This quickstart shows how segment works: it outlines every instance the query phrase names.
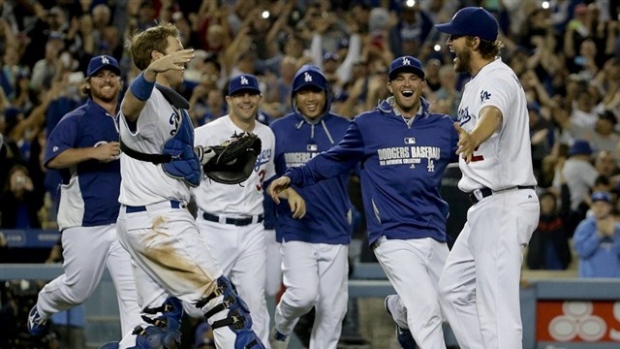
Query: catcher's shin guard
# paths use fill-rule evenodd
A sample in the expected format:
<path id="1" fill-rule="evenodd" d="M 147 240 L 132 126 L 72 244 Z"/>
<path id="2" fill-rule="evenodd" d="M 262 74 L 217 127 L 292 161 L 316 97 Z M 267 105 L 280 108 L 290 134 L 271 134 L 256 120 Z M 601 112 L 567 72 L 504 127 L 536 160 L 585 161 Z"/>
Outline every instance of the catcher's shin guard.
<path id="1" fill-rule="evenodd" d="M 129 349 L 176 349 L 180 347 L 181 341 L 181 334 L 180 329 L 183 312 L 182 302 L 175 297 L 169 297 L 162 306 L 155 308 L 147 308 L 143 311 L 148 314 L 156 314 L 160 313 L 162 314 L 154 318 L 142 315 L 142 319 L 151 325 L 145 327 L 141 326 L 137 326 L 132 333 L 136 335 L 136 346 Z"/>
<path id="2" fill-rule="evenodd" d="M 228 311 L 226 318 L 214 321 L 211 326 L 214 332 L 227 327 L 232 331 L 235 336 L 234 343 L 234 349 L 265 349 L 264 345 L 252 329 L 252 321 L 249 310 L 246 304 L 237 294 L 231 283 L 224 275 L 217 279 L 217 290 L 196 304 L 197 308 L 203 308 L 212 300 L 223 295 L 221 302 L 210 306 L 204 315 L 208 319 L 217 314 L 224 311 Z"/>

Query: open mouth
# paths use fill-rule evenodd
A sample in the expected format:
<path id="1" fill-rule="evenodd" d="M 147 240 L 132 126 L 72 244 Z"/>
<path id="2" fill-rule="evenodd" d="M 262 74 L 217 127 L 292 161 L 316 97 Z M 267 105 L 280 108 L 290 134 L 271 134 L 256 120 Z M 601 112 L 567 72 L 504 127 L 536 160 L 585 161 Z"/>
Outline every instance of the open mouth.
<path id="1" fill-rule="evenodd" d="M 415 93 L 411 90 L 404 90 L 400 92 L 404 97 L 409 98 L 407 97 L 412 97 L 414 94 Z"/>

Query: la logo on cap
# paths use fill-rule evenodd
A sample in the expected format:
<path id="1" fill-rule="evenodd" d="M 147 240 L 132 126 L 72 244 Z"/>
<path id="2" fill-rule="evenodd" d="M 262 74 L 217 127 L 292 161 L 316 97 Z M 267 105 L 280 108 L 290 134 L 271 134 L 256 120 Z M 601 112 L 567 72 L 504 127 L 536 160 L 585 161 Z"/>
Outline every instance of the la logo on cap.
<path id="1" fill-rule="evenodd" d="M 101 59 L 102 64 L 110 64 L 110 60 L 105 56 L 102 56 Z"/>
<path id="2" fill-rule="evenodd" d="M 246 77 L 242 76 L 241 75 L 241 79 L 240 81 L 242 85 L 248 85 L 249 83 L 249 82 Z"/>
<path id="3" fill-rule="evenodd" d="M 307 82 L 312 82 L 312 76 L 307 72 L 305 72 L 304 75 L 304 81 Z"/>
<path id="4" fill-rule="evenodd" d="M 410 65 L 411 63 L 408 58 L 404 57 L 402 63 L 404 65 Z"/>

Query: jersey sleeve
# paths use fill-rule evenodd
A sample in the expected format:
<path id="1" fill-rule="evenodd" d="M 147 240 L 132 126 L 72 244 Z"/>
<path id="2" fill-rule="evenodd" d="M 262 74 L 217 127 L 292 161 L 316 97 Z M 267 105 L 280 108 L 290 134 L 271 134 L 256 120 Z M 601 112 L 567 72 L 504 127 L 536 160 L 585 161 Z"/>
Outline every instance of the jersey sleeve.
<path id="1" fill-rule="evenodd" d="M 73 116 L 74 117 L 67 117 L 61 120 L 52 131 L 48 137 L 44 159 L 44 164 L 47 168 L 48 163 L 60 154 L 68 149 L 75 147 L 75 143 L 79 132 L 79 123 L 77 117 Z"/>
<path id="2" fill-rule="evenodd" d="M 292 183 L 301 187 L 313 184 L 322 180 L 332 178 L 352 169 L 364 156 L 364 145 L 360 130 L 355 120 L 349 127 L 342 140 L 336 145 L 325 152 L 319 154 L 309 161 L 303 166 L 289 169 L 286 174 L 291 179 Z"/>
<path id="3" fill-rule="evenodd" d="M 503 116 L 503 123 L 505 126 L 507 116 L 510 115 L 510 108 L 511 102 L 516 94 L 518 89 L 522 89 L 519 83 L 510 77 L 492 76 L 494 77 L 488 77 L 485 83 L 478 92 L 478 98 L 480 98 L 480 110 L 488 106 L 493 106 L 499 109 Z"/>

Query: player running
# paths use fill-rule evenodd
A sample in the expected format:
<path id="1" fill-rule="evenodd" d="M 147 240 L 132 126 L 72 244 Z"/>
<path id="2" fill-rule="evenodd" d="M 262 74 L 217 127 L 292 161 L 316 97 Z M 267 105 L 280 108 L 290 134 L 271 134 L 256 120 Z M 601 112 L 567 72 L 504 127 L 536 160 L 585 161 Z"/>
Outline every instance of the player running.
<path id="1" fill-rule="evenodd" d="M 286 348 L 288 338 L 299 318 L 315 306 L 316 314 L 310 340 L 310 349 L 336 349 L 341 332 L 342 322 L 345 315 L 348 298 L 348 246 L 351 240 L 351 204 L 348 197 L 348 171 L 337 176 L 307 187 L 293 187 L 305 198 L 308 212 L 302 220 L 294 220 L 287 205 L 277 205 L 277 238 L 281 245 L 283 277 L 286 288 L 275 311 L 275 325 L 270 338 L 273 349 Z M 276 173 L 281 176 L 289 168 L 301 166 L 319 153 L 327 150 L 341 140 L 350 124 L 348 120 L 330 112 L 331 97 L 325 76 L 316 66 L 304 65 L 296 74 L 293 80 L 291 96 L 294 112 L 273 122 L 271 126 L 276 136 Z"/>
<path id="2" fill-rule="evenodd" d="M 262 223 L 264 219 L 263 200 L 263 181 L 275 175 L 273 156 L 275 144 L 274 134 L 269 127 L 259 122 L 255 118 L 261 98 L 258 80 L 253 75 L 243 74 L 231 79 L 226 100 L 229 106 L 229 114 L 221 117 L 195 130 L 195 146 L 213 146 L 234 142 L 236 137 L 245 132 L 256 134 L 261 139 L 262 149 L 249 178 L 238 185 L 229 185 L 216 182 L 207 177 L 203 178 L 199 187 L 193 191 L 198 209 L 196 221 L 202 235 L 210 246 L 213 254 L 221 265 L 225 275 L 229 276 L 240 295 L 248 304 L 252 317 L 255 331 L 265 344 L 268 340 L 270 319 L 265 298 L 266 268 L 266 232 Z M 299 218 L 305 214 L 305 202 L 292 188 L 282 194 L 282 198 L 288 199 L 293 219 Z"/>
<path id="3" fill-rule="evenodd" d="M 172 89 L 182 83 L 184 67 L 195 56 L 192 49 L 182 49 L 177 28 L 172 25 L 163 23 L 137 34 L 131 40 L 130 49 L 134 64 L 142 71 L 131 84 L 122 102 L 119 117 L 121 148 L 121 170 L 122 178 L 120 196 L 121 207 L 118 220 L 118 237 L 121 243 L 130 253 L 134 262 L 134 273 L 144 315 L 141 327 L 124 336 L 119 348 L 177 348 L 180 341 L 178 315 L 182 310 L 178 298 L 192 316 L 205 316 L 213 329 L 217 348 L 265 348 L 252 329 L 252 321 L 246 306 L 222 272 L 205 239 L 199 232 L 194 219 L 185 206 L 190 199 L 190 187 L 199 186 L 202 175 L 200 164 L 208 162 L 194 152 L 194 133 L 192 123 L 187 112 L 188 102 Z"/>
<path id="4" fill-rule="evenodd" d="M 40 335 L 44 330 L 48 319 L 55 313 L 70 309 L 86 301 L 98 286 L 106 266 L 110 272 L 117 294 L 122 332 L 128 332 L 141 322 L 135 283 L 131 271 L 131 257 L 120 244 L 116 236 L 116 221 L 119 210 L 118 198 L 121 179 L 120 173 L 118 133 L 113 120 L 118 110 L 118 99 L 122 86 L 120 69 L 117 61 L 109 55 L 92 57 L 87 68 L 86 80 L 82 90 L 89 97 L 84 105 L 65 115 L 52 131 L 47 142 L 44 164 L 47 168 L 60 169 L 62 180 L 58 217 L 64 260 L 63 264 L 64 274 L 51 281 L 40 291 L 37 302 L 28 315 L 28 331 L 34 335 Z"/>
<path id="5" fill-rule="evenodd" d="M 468 211 L 467 220 L 450 253 L 440 280 L 440 290 L 442 307 L 461 348 L 494 348 L 511 349 L 522 348 L 522 330 L 519 301 L 519 286 L 523 247 L 527 245 L 539 219 L 539 201 L 535 191 L 536 180 L 533 173 L 526 96 L 515 73 L 499 58 L 498 23 L 492 14 L 480 7 L 467 7 L 458 11 L 449 23 L 435 25 L 437 29 L 450 35 L 446 43 L 456 55 L 454 66 L 457 72 L 471 74 L 472 78 L 465 86 L 459 108 L 458 122 L 455 126 L 459 133 L 458 152 L 461 157 L 459 166 L 463 174 L 458 187 L 469 194 L 474 204 Z"/>
<path id="6" fill-rule="evenodd" d="M 270 184 L 269 191 L 277 203 L 276 193 L 291 185 L 303 187 L 346 173 L 361 161 L 361 184 L 370 243 L 379 262 L 406 309 L 406 319 L 397 324 L 402 328 L 409 328 L 420 348 L 445 349 L 441 314 L 438 299 L 437 284 L 448 253 L 446 229 L 448 205 L 440 196 L 440 186 L 444 171 L 450 161 L 456 161 L 455 153 L 458 136 L 449 115 L 429 113 L 429 103 L 421 97 L 426 84 L 421 63 L 411 56 L 403 56 L 393 61 L 390 66 L 387 88 L 393 96 L 382 102 L 375 110 L 358 115 L 352 122 L 342 140 L 328 151 L 319 154 L 303 166 L 289 168 L 284 175 Z M 333 292 L 344 291 L 334 288 Z"/>

